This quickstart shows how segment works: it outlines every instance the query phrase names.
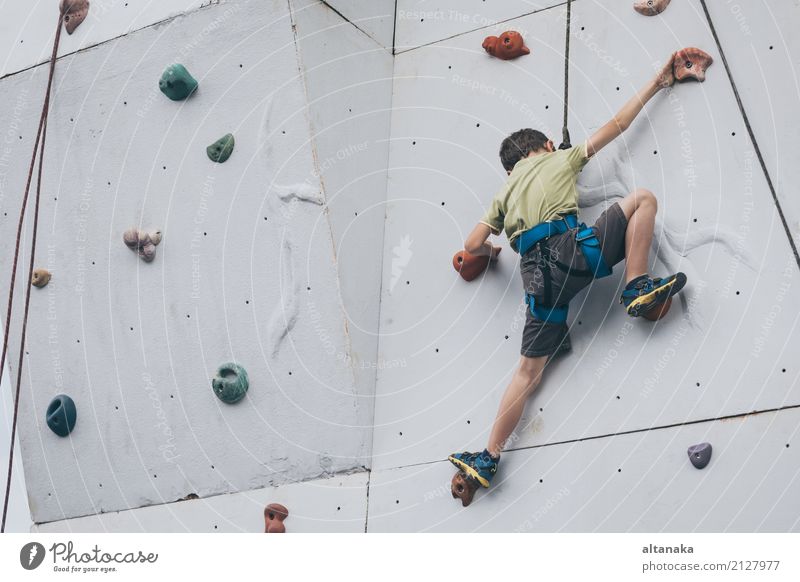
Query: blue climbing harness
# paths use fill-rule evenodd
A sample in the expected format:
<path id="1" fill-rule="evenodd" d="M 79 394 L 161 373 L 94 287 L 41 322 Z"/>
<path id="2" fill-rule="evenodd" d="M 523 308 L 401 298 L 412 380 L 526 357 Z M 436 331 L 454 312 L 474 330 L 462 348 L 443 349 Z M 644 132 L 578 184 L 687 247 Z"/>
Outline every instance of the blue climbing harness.
<path id="1" fill-rule="evenodd" d="M 550 267 L 550 258 L 546 242 L 549 237 L 576 229 L 576 240 L 590 269 L 575 269 L 556 260 L 552 261 L 558 268 L 566 273 L 602 278 L 611 274 L 612 270 L 606 263 L 602 255 L 600 242 L 592 228 L 583 223 L 579 223 L 575 214 L 569 214 L 562 218 L 541 223 L 523 232 L 518 239 L 518 251 L 522 257 L 538 243 L 543 257 L 540 267 L 542 271 L 544 283 L 544 297 L 543 304 L 537 304 L 532 293 L 526 293 L 526 300 L 533 316 L 542 321 L 553 323 L 566 323 L 569 305 L 553 306 L 552 301 Z"/>

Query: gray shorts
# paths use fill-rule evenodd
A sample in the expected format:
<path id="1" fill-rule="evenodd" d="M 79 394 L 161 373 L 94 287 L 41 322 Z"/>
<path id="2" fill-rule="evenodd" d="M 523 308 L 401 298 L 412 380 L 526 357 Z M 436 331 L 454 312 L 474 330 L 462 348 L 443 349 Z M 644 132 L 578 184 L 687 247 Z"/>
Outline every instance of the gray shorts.
<path id="1" fill-rule="evenodd" d="M 590 269 L 575 238 L 577 228 L 566 232 L 546 239 L 547 252 L 543 254 L 540 245 L 536 245 L 521 257 L 520 267 L 525 293 L 532 293 L 537 301 L 544 305 L 545 289 L 541 266 L 548 261 L 551 281 L 551 305 L 566 305 L 577 293 L 590 284 L 593 279 L 592 275 L 565 273 L 551 261 L 555 260 L 577 271 Z M 529 357 L 550 356 L 569 351 L 571 346 L 567 323 L 546 323 L 534 317 L 528 307 L 522 340 L 521 355 Z M 598 238 L 604 260 L 610 268 L 625 259 L 625 235 L 628 222 L 619 204 L 615 203 L 603 212 L 592 227 Z"/>

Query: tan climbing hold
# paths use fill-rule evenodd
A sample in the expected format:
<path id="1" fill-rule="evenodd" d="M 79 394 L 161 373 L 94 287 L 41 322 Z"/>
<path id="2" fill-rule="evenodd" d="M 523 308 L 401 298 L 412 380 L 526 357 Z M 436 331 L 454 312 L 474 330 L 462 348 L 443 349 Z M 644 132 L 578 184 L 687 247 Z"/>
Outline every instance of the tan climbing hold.
<path id="1" fill-rule="evenodd" d="M 665 10 L 670 3 L 670 0 L 639 0 L 634 2 L 634 9 L 641 14 L 648 16 L 653 16 L 659 14 Z"/>
<path id="2" fill-rule="evenodd" d="M 137 252 L 140 258 L 146 262 L 151 262 L 155 259 L 156 247 L 162 240 L 162 234 L 160 230 L 156 230 L 151 232 L 140 230 L 134 227 L 127 230 L 123 233 L 123 240 L 126 246 L 130 249 Z"/>
<path id="3" fill-rule="evenodd" d="M 85 19 L 88 13 L 90 4 L 88 0 L 61 0 L 60 5 L 60 11 L 63 15 L 64 25 L 67 33 L 71 35 L 74 31 Z"/>
<path id="4" fill-rule="evenodd" d="M 712 57 L 700 49 L 693 47 L 687 47 L 677 52 L 673 67 L 675 77 L 677 81 L 684 81 L 689 79 L 693 79 L 702 82 L 705 80 L 706 69 L 713 63 Z"/>
<path id="5" fill-rule="evenodd" d="M 51 278 L 51 273 L 47 270 L 42 268 L 38 268 L 33 271 L 31 283 L 34 287 L 41 288 L 48 284 Z"/>

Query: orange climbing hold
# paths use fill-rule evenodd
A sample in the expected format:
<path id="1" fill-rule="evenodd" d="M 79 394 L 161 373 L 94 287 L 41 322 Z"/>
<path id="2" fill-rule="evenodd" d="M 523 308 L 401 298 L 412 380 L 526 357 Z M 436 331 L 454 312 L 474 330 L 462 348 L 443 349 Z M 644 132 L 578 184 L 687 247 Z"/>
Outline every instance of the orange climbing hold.
<path id="1" fill-rule="evenodd" d="M 464 250 L 460 250 L 453 257 L 452 263 L 454 268 L 461 276 L 466 281 L 472 281 L 485 271 L 490 261 L 490 257 L 485 255 L 481 256 L 473 255 Z"/>
<path id="2" fill-rule="evenodd" d="M 288 509 L 283 505 L 276 503 L 271 503 L 264 509 L 265 529 L 265 533 L 286 533 L 286 529 L 283 522 L 288 516 Z"/>
<path id="3" fill-rule="evenodd" d="M 513 31 L 507 31 L 502 33 L 499 37 L 493 36 L 486 37 L 482 45 L 486 52 L 495 57 L 505 60 L 510 60 L 530 53 L 528 47 L 524 45 L 524 40 L 520 33 Z"/>
<path id="4" fill-rule="evenodd" d="M 702 82 L 705 80 L 706 69 L 713 63 L 712 57 L 700 49 L 693 47 L 688 47 L 678 51 L 675 57 L 673 68 L 674 74 L 677 81 L 684 81 L 689 79 L 693 79 Z"/>

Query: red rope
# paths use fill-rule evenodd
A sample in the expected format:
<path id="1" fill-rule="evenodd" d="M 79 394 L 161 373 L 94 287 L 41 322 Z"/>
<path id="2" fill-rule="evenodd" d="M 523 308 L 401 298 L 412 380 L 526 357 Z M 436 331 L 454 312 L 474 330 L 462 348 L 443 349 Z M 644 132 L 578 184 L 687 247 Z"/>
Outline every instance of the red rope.
<path id="1" fill-rule="evenodd" d="M 24 220 L 33 174 L 33 170 L 37 160 L 37 149 L 39 164 L 38 168 L 30 258 L 27 282 L 19 354 L 9 457 L 5 495 L 0 533 L 5 532 L 12 476 L 15 440 L 18 416 L 22 369 L 24 357 L 31 286 L 34 264 L 42 178 L 43 156 L 46 136 L 47 116 L 49 109 L 51 91 L 64 14 L 60 12 L 50 63 L 47 86 L 27 179 L 18 225 L 11 277 L 2 352 L 0 360 L 0 373 L 4 368 L 8 347 L 15 282 Z"/>

